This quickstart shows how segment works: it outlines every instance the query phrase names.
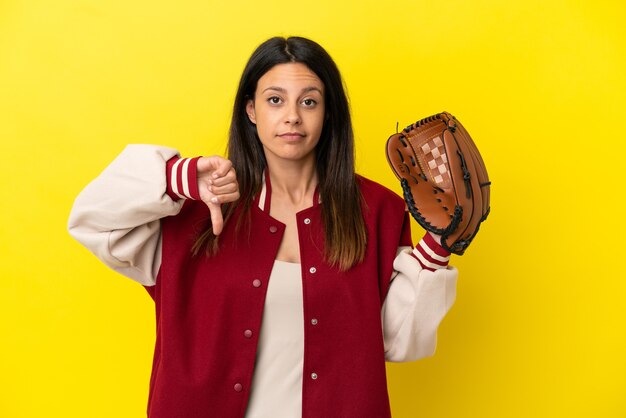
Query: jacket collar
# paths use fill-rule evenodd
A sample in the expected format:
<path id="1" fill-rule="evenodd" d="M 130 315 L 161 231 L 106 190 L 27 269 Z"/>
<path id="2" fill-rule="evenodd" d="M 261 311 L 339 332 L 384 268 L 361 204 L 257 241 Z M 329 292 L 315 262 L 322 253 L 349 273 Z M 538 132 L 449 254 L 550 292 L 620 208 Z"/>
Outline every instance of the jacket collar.
<path id="1" fill-rule="evenodd" d="M 269 214 L 271 205 L 271 190 L 272 190 L 270 181 L 269 170 L 265 169 L 264 171 L 262 187 L 260 192 L 255 199 L 255 204 L 257 204 L 260 210 Z M 321 197 L 319 193 L 319 183 L 315 189 L 313 199 L 312 206 L 316 206 L 316 205 L 321 203 Z"/>

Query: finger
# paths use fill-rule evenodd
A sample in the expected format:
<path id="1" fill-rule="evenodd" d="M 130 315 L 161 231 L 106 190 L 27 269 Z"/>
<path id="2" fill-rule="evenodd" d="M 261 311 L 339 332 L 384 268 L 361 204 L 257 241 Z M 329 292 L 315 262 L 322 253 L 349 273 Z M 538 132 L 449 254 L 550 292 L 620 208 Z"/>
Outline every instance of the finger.
<path id="1" fill-rule="evenodd" d="M 236 182 L 236 175 L 234 171 L 234 169 L 230 169 L 224 176 L 216 178 L 211 178 L 211 183 L 217 186 L 222 186 L 229 183 L 233 183 Z"/>
<path id="2" fill-rule="evenodd" d="M 218 195 L 219 196 L 214 196 L 211 198 L 211 202 L 214 203 L 220 204 L 233 202 L 237 201 L 240 197 L 240 194 L 237 190 L 236 192 Z"/>
<path id="3" fill-rule="evenodd" d="M 214 167 L 217 163 L 216 158 L 218 157 L 213 156 L 211 157 L 203 157 L 199 158 L 197 164 L 197 168 L 199 172 L 211 171 L 214 170 Z"/>
<path id="4" fill-rule="evenodd" d="M 214 171 L 211 177 L 214 179 L 217 179 L 226 176 L 232 168 L 232 164 L 230 160 L 224 159 L 220 157 L 219 157 L 214 167 Z"/>
<path id="5" fill-rule="evenodd" d="M 212 225 L 213 233 L 218 236 L 222 231 L 223 227 L 223 219 L 221 209 L 221 205 L 218 203 L 209 202 L 208 207 L 210 211 Z"/>
<path id="6" fill-rule="evenodd" d="M 208 190 L 212 193 L 216 195 L 219 195 L 228 193 L 232 193 L 238 190 L 238 184 L 236 183 L 229 183 L 227 184 L 222 186 L 210 185 Z"/>
<path id="7" fill-rule="evenodd" d="M 222 177 L 231 169 L 232 165 L 231 161 L 226 159 L 219 156 L 211 156 L 209 157 L 203 157 L 199 159 L 197 167 L 199 172 L 213 172 L 214 178 Z"/>

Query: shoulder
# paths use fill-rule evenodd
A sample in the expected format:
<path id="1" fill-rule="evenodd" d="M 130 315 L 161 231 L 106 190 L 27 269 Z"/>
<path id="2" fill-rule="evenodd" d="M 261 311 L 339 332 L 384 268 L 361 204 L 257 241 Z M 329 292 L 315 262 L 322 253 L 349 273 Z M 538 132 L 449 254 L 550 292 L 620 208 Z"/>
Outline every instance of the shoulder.
<path id="1" fill-rule="evenodd" d="M 391 210 L 399 210 L 404 212 L 405 208 L 405 203 L 403 198 L 393 191 L 386 187 L 376 182 L 361 175 L 357 175 L 357 182 L 364 200 L 368 207 L 379 207 L 382 209 L 387 208 Z"/>
<path id="2" fill-rule="evenodd" d="M 398 194 L 386 187 L 376 182 L 361 175 L 357 175 L 357 182 L 364 197 L 366 196 L 375 198 L 388 199 L 398 202 L 403 202 L 403 200 Z"/>
<path id="3" fill-rule="evenodd" d="M 387 256 L 390 257 L 389 262 L 393 263 L 398 247 L 406 245 L 411 246 L 411 238 L 410 223 L 404 199 L 393 191 L 378 183 L 362 176 L 357 176 L 357 180 L 359 184 L 363 199 L 363 212 L 366 223 L 369 229 L 369 239 L 373 240 L 380 249 L 380 251 L 388 251 Z"/>

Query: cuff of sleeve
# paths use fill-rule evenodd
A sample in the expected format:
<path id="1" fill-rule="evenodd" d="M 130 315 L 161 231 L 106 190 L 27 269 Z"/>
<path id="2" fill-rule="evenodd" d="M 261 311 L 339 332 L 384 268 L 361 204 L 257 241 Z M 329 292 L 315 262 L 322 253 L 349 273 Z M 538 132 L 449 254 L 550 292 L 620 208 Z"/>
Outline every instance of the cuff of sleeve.
<path id="1" fill-rule="evenodd" d="M 432 271 L 439 269 L 443 269 L 447 267 L 450 259 L 450 253 L 443 248 L 429 233 L 426 233 L 413 250 L 412 252 L 412 256 L 417 259 L 423 268 Z"/>
<path id="2" fill-rule="evenodd" d="M 166 193 L 175 201 L 182 199 L 200 200 L 200 198 L 197 181 L 197 166 L 199 157 L 193 158 L 182 158 L 176 155 L 166 162 L 166 172 L 167 186 Z"/>

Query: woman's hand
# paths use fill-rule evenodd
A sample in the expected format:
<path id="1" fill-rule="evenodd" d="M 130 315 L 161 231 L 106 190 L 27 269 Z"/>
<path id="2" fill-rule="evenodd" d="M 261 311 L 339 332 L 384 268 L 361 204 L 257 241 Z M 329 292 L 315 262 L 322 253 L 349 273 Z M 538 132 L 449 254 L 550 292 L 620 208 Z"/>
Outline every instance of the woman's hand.
<path id="1" fill-rule="evenodd" d="M 210 209 L 213 232 L 216 236 L 222 232 L 223 226 L 223 219 L 221 209 L 221 204 L 237 201 L 240 197 L 238 184 L 235 171 L 230 160 L 217 156 L 211 156 L 198 158 L 197 171 L 198 188 L 201 199 Z"/>

